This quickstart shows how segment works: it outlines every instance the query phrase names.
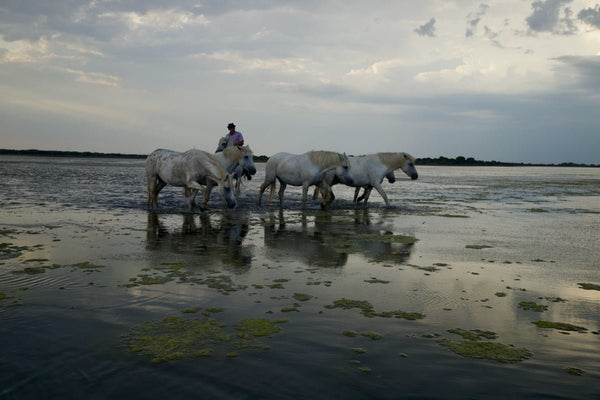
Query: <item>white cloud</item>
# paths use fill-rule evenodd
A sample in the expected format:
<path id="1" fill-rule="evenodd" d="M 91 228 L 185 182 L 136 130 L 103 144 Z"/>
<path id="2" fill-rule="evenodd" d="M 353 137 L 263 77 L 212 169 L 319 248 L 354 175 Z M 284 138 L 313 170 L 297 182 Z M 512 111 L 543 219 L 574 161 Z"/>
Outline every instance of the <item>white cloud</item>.
<path id="1" fill-rule="evenodd" d="M 205 25 L 210 22 L 204 15 L 183 11 L 176 9 L 153 9 L 144 13 L 134 12 L 107 12 L 98 15 L 99 19 L 113 19 L 121 21 L 127 25 L 129 29 L 134 31 L 143 29 L 158 32 L 174 31 L 183 29 L 188 26 L 199 25 Z"/>

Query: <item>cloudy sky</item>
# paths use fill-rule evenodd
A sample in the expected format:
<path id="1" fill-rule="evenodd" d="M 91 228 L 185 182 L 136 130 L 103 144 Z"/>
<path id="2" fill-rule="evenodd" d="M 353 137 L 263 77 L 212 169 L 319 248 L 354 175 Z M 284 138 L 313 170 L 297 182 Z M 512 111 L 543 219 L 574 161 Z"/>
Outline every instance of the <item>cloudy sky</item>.
<path id="1" fill-rule="evenodd" d="M 557 163 L 564 162 L 600 163 L 600 5 L 598 0 L 519 0 L 319 1 L 85 0 L 1 0 L 0 13 L 0 149 L 48 149 L 145 154 L 159 147 L 182 151 L 193 147 L 213 151 L 228 122 L 234 122 L 256 154 L 271 155 L 280 151 L 298 153 L 318 148 L 360 154 L 384 151 L 406 151 L 418 157 L 463 156 L 486 160 Z"/>

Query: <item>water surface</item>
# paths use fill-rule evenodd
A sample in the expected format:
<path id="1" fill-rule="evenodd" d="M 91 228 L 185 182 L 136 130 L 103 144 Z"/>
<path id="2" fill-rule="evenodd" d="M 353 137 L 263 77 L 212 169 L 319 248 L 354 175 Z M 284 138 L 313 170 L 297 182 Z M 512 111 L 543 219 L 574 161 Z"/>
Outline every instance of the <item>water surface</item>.
<path id="1" fill-rule="evenodd" d="M 374 191 L 366 208 L 352 204 L 353 189 L 335 186 L 336 201 L 323 212 L 315 201 L 300 211 L 300 189 L 287 187 L 283 210 L 276 201 L 261 207 L 255 205 L 264 165 L 252 181 L 245 181 L 237 209 L 227 211 L 215 191 L 206 214 L 188 213 L 181 189 L 167 188 L 161 192 L 158 210 L 147 211 L 143 160 L 45 158 L 4 156 L 0 160 L 3 187 L 0 191 L 0 266 L 0 398 L 175 398 L 179 397 L 226 398 L 549 398 L 590 399 L 600 391 L 599 321 L 600 290 L 584 290 L 579 283 L 600 284 L 600 170 L 591 168 L 467 167 L 420 167 L 417 182 L 404 177 L 384 186 L 393 206 L 387 209 Z M 531 352 L 523 361 L 508 363 L 459 355 L 443 344 L 462 342 L 456 330 L 494 332 L 493 338 L 481 340 Z M 280 330 L 261 337 L 237 329 L 245 319 L 270 320 Z M 196 324 L 214 321 L 221 335 L 208 344 L 198 338 Z M 581 332 L 542 328 L 531 323 L 540 320 L 564 323 L 583 328 Z M 141 349 L 142 337 L 164 339 L 171 328 L 173 341 L 188 339 L 188 344 L 161 342 Z M 526 301 L 547 307 L 545 311 L 526 310 L 519 304 Z M 198 346 L 211 350 L 210 356 L 200 356 Z M 347 307 L 369 303 L 370 310 Z"/>

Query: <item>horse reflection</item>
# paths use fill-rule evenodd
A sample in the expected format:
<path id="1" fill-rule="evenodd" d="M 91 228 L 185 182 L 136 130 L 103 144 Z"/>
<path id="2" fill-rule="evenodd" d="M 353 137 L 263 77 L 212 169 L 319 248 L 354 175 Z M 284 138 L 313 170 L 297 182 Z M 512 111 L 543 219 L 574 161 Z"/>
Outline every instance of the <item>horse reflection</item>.
<path id="1" fill-rule="evenodd" d="M 208 260 L 219 260 L 225 265 L 240 267 L 249 267 L 252 259 L 252 253 L 249 246 L 244 246 L 243 242 L 249 230 L 248 218 L 239 218 L 224 216 L 216 222 L 212 220 L 210 215 L 202 214 L 203 215 L 186 214 L 182 215 L 182 224 L 180 230 L 168 230 L 161 221 L 158 214 L 149 211 L 146 246 L 147 250 L 155 252 L 189 253 L 198 255 Z"/>
<path id="2" fill-rule="evenodd" d="M 272 213 L 263 221 L 264 230 L 265 252 L 267 257 L 273 259 L 296 259 L 311 266 L 328 267 L 337 267 L 346 265 L 349 254 L 358 253 L 370 261 L 397 264 L 405 263 L 408 259 L 414 244 L 395 243 L 392 239 L 393 232 L 386 228 L 380 223 L 372 223 L 367 210 L 355 210 L 353 214 L 347 215 L 317 214 L 314 219 L 314 223 L 309 223 L 305 213 L 301 215 L 300 224 L 286 223 L 283 211 L 281 209 L 278 214 Z M 287 217 L 290 222 L 292 217 Z"/>

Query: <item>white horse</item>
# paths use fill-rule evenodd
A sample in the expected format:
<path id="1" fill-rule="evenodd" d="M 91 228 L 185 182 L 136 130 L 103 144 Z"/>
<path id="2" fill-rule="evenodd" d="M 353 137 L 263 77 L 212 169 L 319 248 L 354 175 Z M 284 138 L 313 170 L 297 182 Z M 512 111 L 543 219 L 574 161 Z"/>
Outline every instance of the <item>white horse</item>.
<path id="1" fill-rule="evenodd" d="M 186 196 L 189 191 L 196 190 L 204 191 L 204 187 L 199 183 L 209 179 L 220 184 L 221 192 L 226 204 L 230 208 L 235 207 L 236 201 L 233 191 L 232 178 L 214 156 L 204 151 L 192 149 L 182 153 L 163 149 L 157 149 L 148 156 L 145 163 L 148 191 L 148 206 L 158 208 L 158 194 L 167 184 L 185 188 Z M 189 203 L 189 209 L 193 210 L 195 195 Z"/>
<path id="2" fill-rule="evenodd" d="M 235 185 L 235 192 L 238 197 L 240 193 L 241 179 L 245 176 L 249 180 L 251 180 L 253 175 L 257 172 L 254 168 L 254 172 L 247 171 L 241 164 L 235 167 L 231 173 L 236 182 Z M 224 136 L 219 139 L 217 148 L 214 153 L 219 153 L 223 151 L 229 147 L 234 147 L 229 140 L 227 136 Z"/>
<path id="3" fill-rule="evenodd" d="M 253 153 L 248 146 L 239 147 L 235 146 L 225 148 L 223 151 L 213 155 L 221 164 L 228 174 L 230 174 L 239 168 L 251 175 L 256 174 L 256 168 L 253 161 Z M 211 179 L 206 179 L 198 182 L 201 184 L 206 185 L 206 189 L 204 191 L 201 208 L 204 209 L 208 203 L 211 191 L 214 186 L 218 185 L 218 182 Z M 193 188 L 191 195 L 195 198 L 197 190 Z M 194 199 L 192 199 L 193 204 Z"/>
<path id="4" fill-rule="evenodd" d="M 323 181 L 326 175 L 330 172 L 342 182 L 349 184 L 353 184 L 353 178 L 350 169 L 348 158 L 345 154 L 327 151 L 311 151 L 300 155 L 296 155 L 288 153 L 278 153 L 269 158 L 265 166 L 265 179 L 260 189 L 258 202 L 260 206 L 263 193 L 267 186 L 271 187 L 269 199 L 270 201 L 275 193 L 276 180 L 280 181 L 279 198 L 281 207 L 283 203 L 283 195 L 287 185 L 302 186 L 302 209 L 306 205 L 308 186 L 315 185 L 321 188 L 325 194 L 321 207 L 323 208 L 330 203 L 328 195 L 331 191 L 330 185 Z"/>
<path id="5" fill-rule="evenodd" d="M 381 185 L 385 176 L 392 184 L 395 180 L 394 171 L 400 169 L 413 180 L 418 179 L 418 174 L 414 164 L 416 159 L 408 153 L 400 152 L 394 153 L 388 152 L 386 153 L 379 153 L 354 157 L 348 157 L 354 180 L 352 184 L 345 183 L 349 186 L 355 187 L 354 202 L 357 203 L 364 199 L 365 207 L 373 187 L 377 190 L 385 202 L 386 206 L 390 205 L 388 198 Z M 327 173 L 324 179 L 329 186 L 339 183 L 334 173 Z M 321 191 L 321 195 L 335 198 L 332 192 Z M 362 196 L 358 197 L 360 188 L 364 188 L 364 192 Z M 319 192 L 316 188 L 313 198 L 317 199 Z"/>

